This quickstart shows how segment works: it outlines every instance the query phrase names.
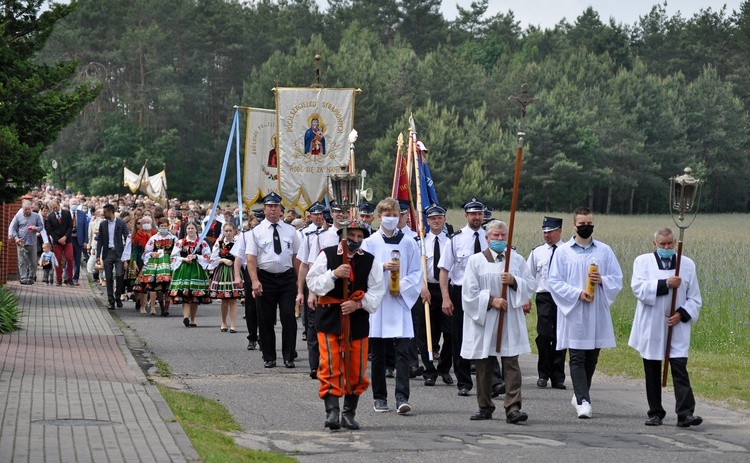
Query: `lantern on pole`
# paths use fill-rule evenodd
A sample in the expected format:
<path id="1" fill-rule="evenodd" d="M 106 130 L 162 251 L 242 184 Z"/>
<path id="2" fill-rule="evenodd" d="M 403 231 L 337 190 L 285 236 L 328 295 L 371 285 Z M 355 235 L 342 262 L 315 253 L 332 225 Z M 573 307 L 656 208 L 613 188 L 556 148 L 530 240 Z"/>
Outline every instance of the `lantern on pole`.
<path id="1" fill-rule="evenodd" d="M 683 245 L 684 232 L 693 222 L 697 216 L 700 195 L 699 194 L 702 181 L 692 177 L 692 168 L 686 167 L 683 175 L 670 178 L 669 210 L 675 224 L 679 229 L 678 247 L 676 255 L 675 276 L 679 276 Z M 662 387 L 666 387 L 668 374 L 672 331 L 672 326 L 668 327 L 663 370 Z M 674 287 L 672 294 L 670 317 L 675 315 L 677 291 Z M 692 213 L 692 219 L 685 223 L 685 217 Z"/>

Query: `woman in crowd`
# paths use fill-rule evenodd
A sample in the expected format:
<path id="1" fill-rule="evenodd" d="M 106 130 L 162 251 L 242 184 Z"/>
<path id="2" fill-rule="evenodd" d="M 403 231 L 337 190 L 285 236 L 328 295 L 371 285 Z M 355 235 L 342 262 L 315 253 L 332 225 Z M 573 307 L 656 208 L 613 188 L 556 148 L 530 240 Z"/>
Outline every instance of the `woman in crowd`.
<path id="1" fill-rule="evenodd" d="M 149 294 L 151 309 L 150 313 L 155 314 L 154 300 L 158 300 L 161 316 L 169 316 L 168 306 L 164 300 L 164 294 L 169 288 L 172 278 L 171 255 L 178 238 L 169 232 L 168 221 L 165 217 L 157 221 L 158 233 L 152 236 L 145 245 L 143 257 L 143 269 L 138 279 L 138 291 Z"/>
<path id="2" fill-rule="evenodd" d="M 215 299 L 221 299 L 221 332 L 237 333 L 235 326 L 237 311 L 237 300 L 244 297 L 244 284 L 241 277 L 238 284 L 234 284 L 234 257 L 230 252 L 235 242 L 235 227 L 230 221 L 223 224 L 223 236 L 217 240 L 213 248 L 209 269 L 213 269 L 213 276 L 210 287 L 210 298 Z M 230 317 L 229 329 L 226 324 L 227 312 Z"/>
<path id="3" fill-rule="evenodd" d="M 205 269 L 208 265 L 211 253 L 209 245 L 204 241 L 199 242 L 199 225 L 195 222 L 188 222 L 185 228 L 185 237 L 177 241 L 171 254 L 173 273 L 170 288 L 170 296 L 174 304 L 182 304 L 183 316 L 183 322 L 186 327 L 196 327 L 195 319 L 199 304 L 206 304 L 211 302 L 208 292 L 208 277 Z"/>
<path id="4" fill-rule="evenodd" d="M 134 231 L 131 235 L 130 246 L 130 258 L 127 264 L 126 276 L 125 278 L 127 287 L 132 288 L 134 298 L 136 302 L 136 310 L 140 310 L 140 314 L 146 314 L 147 298 L 147 292 L 142 290 L 144 289 L 138 285 L 138 279 L 141 271 L 144 265 L 143 256 L 146 246 L 150 239 L 156 232 L 153 230 L 151 217 L 147 216 L 142 216 L 135 224 Z M 155 315 L 154 305 L 152 302 L 151 309 L 151 314 Z"/>

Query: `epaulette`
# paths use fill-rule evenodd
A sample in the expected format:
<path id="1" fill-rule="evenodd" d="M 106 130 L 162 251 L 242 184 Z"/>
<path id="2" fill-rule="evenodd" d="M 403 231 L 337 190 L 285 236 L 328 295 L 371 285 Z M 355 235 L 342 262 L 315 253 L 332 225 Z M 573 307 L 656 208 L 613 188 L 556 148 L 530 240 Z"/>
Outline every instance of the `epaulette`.
<path id="1" fill-rule="evenodd" d="M 461 229 L 451 234 L 448 234 L 448 238 L 451 239 L 456 236 L 460 234 L 463 230 Z"/>
<path id="2" fill-rule="evenodd" d="M 317 230 L 313 230 L 305 233 L 305 236 L 308 236 L 312 234 L 318 234 L 319 232 L 319 230 L 315 229 Z"/>

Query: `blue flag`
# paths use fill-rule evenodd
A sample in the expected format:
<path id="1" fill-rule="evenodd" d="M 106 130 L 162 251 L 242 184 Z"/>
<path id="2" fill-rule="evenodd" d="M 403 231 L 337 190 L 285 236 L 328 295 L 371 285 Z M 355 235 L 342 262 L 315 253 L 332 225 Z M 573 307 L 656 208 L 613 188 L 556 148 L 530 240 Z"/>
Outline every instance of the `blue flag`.
<path id="1" fill-rule="evenodd" d="M 422 208 L 422 216 L 424 220 L 423 224 L 426 223 L 426 217 L 425 212 L 427 208 L 434 204 L 439 205 L 439 202 L 432 177 L 426 161 L 423 155 L 421 147 L 425 145 L 418 141 L 418 157 L 420 177 Z"/>

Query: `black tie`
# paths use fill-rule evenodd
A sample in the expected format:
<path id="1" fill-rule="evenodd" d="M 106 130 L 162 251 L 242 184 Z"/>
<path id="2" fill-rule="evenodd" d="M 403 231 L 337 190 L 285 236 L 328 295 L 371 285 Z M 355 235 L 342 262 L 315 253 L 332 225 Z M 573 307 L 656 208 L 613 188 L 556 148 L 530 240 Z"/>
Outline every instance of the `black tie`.
<path id="1" fill-rule="evenodd" d="M 279 233 L 277 228 L 278 224 L 275 223 L 271 225 L 274 227 L 273 237 L 274 247 L 274 252 L 277 254 L 281 254 L 282 250 Z"/>
<path id="2" fill-rule="evenodd" d="M 671 259 L 662 259 L 662 269 L 668 270 L 671 266 Z"/>
<path id="3" fill-rule="evenodd" d="M 478 232 L 474 232 L 475 241 L 474 242 L 474 253 L 478 253 L 481 252 L 481 248 L 479 238 L 479 234 Z"/>
<path id="4" fill-rule="evenodd" d="M 556 250 L 557 246 L 555 243 L 553 246 L 552 244 L 552 250 L 550 259 L 549 264 L 551 264 L 552 259 Z"/>
<path id="5" fill-rule="evenodd" d="M 438 266 L 439 260 L 440 258 L 439 235 L 435 235 L 434 242 L 433 265 L 434 280 L 439 281 L 440 270 Z"/>
<path id="6" fill-rule="evenodd" d="M 58 221 L 60 221 L 61 217 L 61 213 L 59 212 L 57 212 L 56 215 Z"/>

